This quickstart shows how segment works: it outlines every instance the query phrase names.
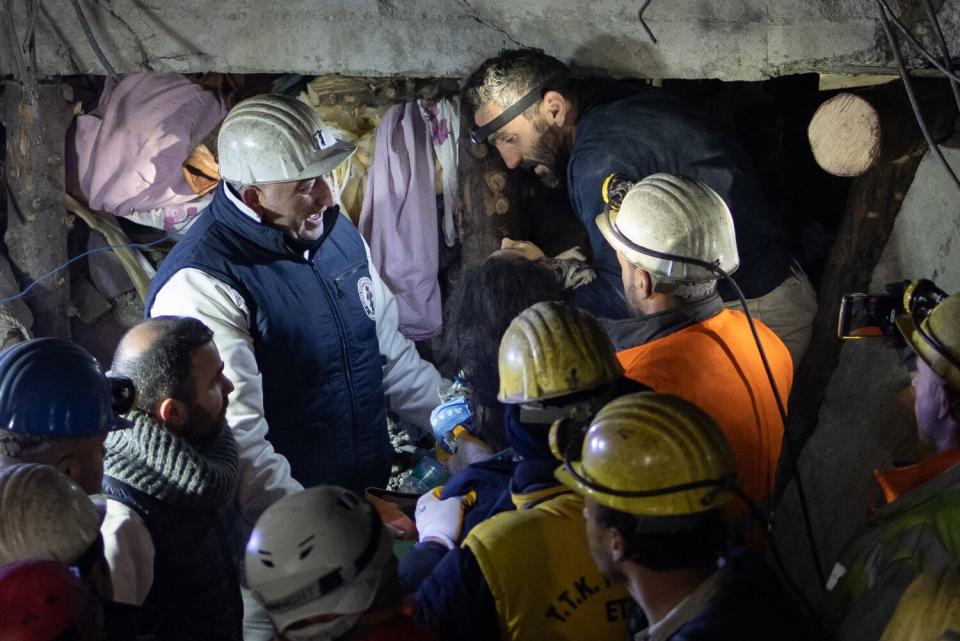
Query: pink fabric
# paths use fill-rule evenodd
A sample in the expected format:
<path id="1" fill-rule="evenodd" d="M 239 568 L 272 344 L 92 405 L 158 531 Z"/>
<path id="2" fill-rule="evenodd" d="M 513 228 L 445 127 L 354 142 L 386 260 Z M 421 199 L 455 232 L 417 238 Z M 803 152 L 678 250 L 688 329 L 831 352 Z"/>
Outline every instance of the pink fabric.
<path id="1" fill-rule="evenodd" d="M 378 125 L 374 158 L 370 171 L 359 224 L 360 231 L 369 244 L 374 264 L 398 301 L 400 332 L 414 341 L 438 335 L 442 327 L 441 300 L 437 275 L 439 264 L 438 214 L 434 184 L 434 162 L 431 135 L 416 101 L 390 107 Z"/>
<path id="2" fill-rule="evenodd" d="M 132 210 L 143 211 L 164 207 L 176 207 L 197 199 L 183 177 L 181 165 L 191 151 L 226 115 L 226 110 L 215 95 L 178 74 L 143 72 L 124 76 L 118 83 L 107 82 L 96 113 L 77 116 L 72 137 L 67 143 L 66 164 L 68 190 L 93 208 L 122 216 L 128 215 Z"/>

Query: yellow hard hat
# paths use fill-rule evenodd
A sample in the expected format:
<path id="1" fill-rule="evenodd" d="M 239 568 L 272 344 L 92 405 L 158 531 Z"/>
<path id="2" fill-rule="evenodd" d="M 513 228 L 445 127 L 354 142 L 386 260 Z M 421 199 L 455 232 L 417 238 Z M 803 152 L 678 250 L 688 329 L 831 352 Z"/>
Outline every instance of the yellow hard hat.
<path id="1" fill-rule="evenodd" d="M 960 293 L 945 298 L 934 307 L 918 327 L 912 314 L 905 314 L 898 317 L 896 323 L 901 332 L 911 346 L 933 371 L 955 389 L 960 390 Z"/>
<path id="2" fill-rule="evenodd" d="M 730 501 L 736 482 L 736 471 L 729 445 L 716 423 L 694 404 L 675 396 L 653 392 L 641 392 L 620 397 L 604 406 L 592 421 L 584 439 L 581 461 L 566 461 L 555 473 L 559 480 L 579 493 L 609 508 L 639 516 L 652 517 L 670 517 L 692 515 L 714 509 Z"/>
<path id="3" fill-rule="evenodd" d="M 540 302 L 524 310 L 512 321 L 501 339 L 498 362 L 500 383 L 498 401 L 513 404 L 544 400 L 583 391 L 612 382 L 623 374 L 611 341 L 597 320 L 585 311 L 558 302 Z"/>
<path id="4" fill-rule="evenodd" d="M 945 566 L 924 572 L 915 579 L 903 594 L 882 636 L 880 641 L 938 641 L 960 637 L 960 563 L 955 562 Z"/>

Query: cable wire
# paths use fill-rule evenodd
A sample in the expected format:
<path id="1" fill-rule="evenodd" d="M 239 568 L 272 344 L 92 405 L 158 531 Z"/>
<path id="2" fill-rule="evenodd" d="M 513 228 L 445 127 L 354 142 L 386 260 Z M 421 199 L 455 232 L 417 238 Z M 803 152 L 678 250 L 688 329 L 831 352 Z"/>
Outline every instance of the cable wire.
<path id="1" fill-rule="evenodd" d="M 947 43 L 943 33 L 938 19 L 929 0 L 922 0 L 929 20 L 937 37 L 940 47 L 944 65 L 949 71 L 953 72 L 952 61 Z M 958 110 L 960 110 L 960 83 L 951 75 L 950 80 L 951 87 Z"/>
<path id="2" fill-rule="evenodd" d="M 36 286 L 46 279 L 52 276 L 77 261 L 92 254 L 115 249 L 126 248 L 135 248 L 142 249 L 157 245 L 168 240 L 174 240 L 176 235 L 172 234 L 148 243 L 131 243 L 119 245 L 108 245 L 91 249 L 71 258 L 48 272 L 40 276 L 29 284 L 25 289 L 18 294 L 0 299 L 0 304 L 11 302 L 23 298 Z"/>
<path id="3" fill-rule="evenodd" d="M 765 539 L 771 552 L 776 567 L 786 587 L 794 596 L 802 607 L 806 610 L 812 621 L 818 622 L 819 618 L 815 609 L 788 572 L 779 549 L 767 526 L 767 521 L 761 509 L 744 493 L 742 489 L 735 486 L 725 488 L 737 496 L 747 507 L 749 512 L 761 527 Z"/>
<path id="4" fill-rule="evenodd" d="M 109 76 L 115 81 L 119 79 L 118 75 L 100 47 L 79 4 L 78 0 L 71 0 L 74 9 L 88 42 L 102 65 L 108 73 Z"/>
<path id="5" fill-rule="evenodd" d="M 910 79 L 909 73 L 904 63 L 900 46 L 893 31 L 888 14 L 889 8 L 884 0 L 875 0 L 879 10 L 881 22 L 891 46 L 895 61 L 917 122 L 930 149 L 937 157 L 959 190 L 960 188 L 960 179 L 947 161 L 939 147 L 933 139 L 923 116 Z"/>
<path id="6" fill-rule="evenodd" d="M 882 7 L 881 13 L 886 12 L 886 15 L 890 22 L 900 30 L 908 40 L 918 51 L 923 58 L 924 58 L 938 70 L 952 80 L 960 80 L 960 76 L 954 73 L 952 69 L 945 66 L 928 50 L 919 41 L 902 21 L 895 14 L 885 0 L 878 0 Z"/>

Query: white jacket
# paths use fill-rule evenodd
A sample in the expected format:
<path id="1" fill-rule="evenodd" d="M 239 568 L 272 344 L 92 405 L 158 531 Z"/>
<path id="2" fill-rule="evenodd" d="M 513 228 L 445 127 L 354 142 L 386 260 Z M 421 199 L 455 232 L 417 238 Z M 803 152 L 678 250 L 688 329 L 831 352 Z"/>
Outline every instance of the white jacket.
<path id="1" fill-rule="evenodd" d="M 158 292 L 150 312 L 151 317 L 169 315 L 194 317 L 204 322 L 214 333 L 214 341 L 224 362 L 224 373 L 236 386 L 229 398 L 227 418 L 237 440 L 240 456 L 239 500 L 241 514 L 249 530 L 266 507 L 286 495 L 302 489 L 302 485 L 292 477 L 289 462 L 276 452 L 268 439 L 268 426 L 264 415 L 261 377 L 254 354 L 249 312 L 242 297 L 236 290 L 198 269 L 186 268 L 176 272 Z M 434 366 L 420 358 L 413 343 L 398 332 L 398 314 L 396 301 L 370 260 L 370 249 L 366 247 L 376 311 L 376 331 L 384 361 L 383 381 L 390 408 L 403 418 L 429 433 L 429 414 L 439 402 L 438 392 L 443 380 Z M 256 214 L 226 189 L 227 195 L 240 210 L 259 221 Z"/>

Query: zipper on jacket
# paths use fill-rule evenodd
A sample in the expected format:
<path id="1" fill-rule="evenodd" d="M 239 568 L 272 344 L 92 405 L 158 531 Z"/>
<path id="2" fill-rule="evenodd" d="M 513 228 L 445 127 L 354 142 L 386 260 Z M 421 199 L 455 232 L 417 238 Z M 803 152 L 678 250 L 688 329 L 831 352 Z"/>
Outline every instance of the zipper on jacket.
<path id="1" fill-rule="evenodd" d="M 347 334 L 345 324 L 336 301 L 333 300 L 327 284 L 315 262 L 311 260 L 311 266 L 332 311 L 339 332 L 341 347 L 341 352 L 350 400 L 353 427 L 352 433 L 354 464 L 359 463 L 359 456 L 358 413 L 356 405 L 356 396 L 350 364 L 350 353 L 346 338 Z M 341 291 L 339 283 L 335 281 L 338 292 Z M 342 298 L 342 291 L 340 297 Z"/>

